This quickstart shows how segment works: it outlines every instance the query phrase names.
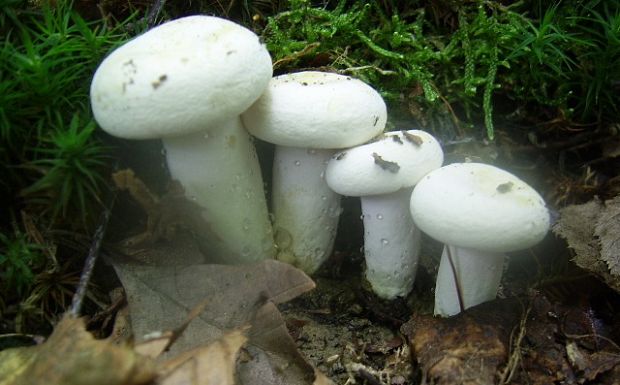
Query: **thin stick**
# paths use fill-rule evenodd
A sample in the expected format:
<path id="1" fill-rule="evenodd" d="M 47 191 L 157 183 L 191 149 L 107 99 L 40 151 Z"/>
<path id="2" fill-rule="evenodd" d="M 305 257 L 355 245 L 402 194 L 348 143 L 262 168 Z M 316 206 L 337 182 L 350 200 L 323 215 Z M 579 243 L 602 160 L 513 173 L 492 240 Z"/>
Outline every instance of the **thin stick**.
<path id="1" fill-rule="evenodd" d="M 153 27 L 157 18 L 161 12 L 165 5 L 166 1 L 167 0 L 156 0 L 148 13 L 146 17 L 147 24 L 149 28 Z"/>
<path id="2" fill-rule="evenodd" d="M 71 307 L 68 313 L 73 317 L 78 317 L 86 291 L 88 285 L 98 256 L 101 245 L 109 219 L 112 207 L 114 203 L 116 194 L 114 192 L 109 204 L 102 213 L 102 217 L 93 237 L 93 238 L 78 285 L 73 297 Z"/>
<path id="3" fill-rule="evenodd" d="M 526 325 L 531 309 L 531 304 L 528 304 L 528 306 L 525 310 L 519 324 L 519 330 L 516 339 L 514 333 L 517 329 L 512 329 L 510 340 L 510 347 L 509 351 L 511 351 L 508 362 L 500 374 L 500 380 L 499 384 L 502 385 L 510 383 L 522 358 L 522 342 L 526 334 Z"/>

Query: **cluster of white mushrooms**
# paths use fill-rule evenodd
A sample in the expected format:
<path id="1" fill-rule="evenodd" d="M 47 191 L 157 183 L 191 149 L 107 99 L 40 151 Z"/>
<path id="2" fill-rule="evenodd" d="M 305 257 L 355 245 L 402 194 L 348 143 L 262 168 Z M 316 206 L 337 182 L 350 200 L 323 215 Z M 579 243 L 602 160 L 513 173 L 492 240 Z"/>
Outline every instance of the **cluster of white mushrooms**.
<path id="1" fill-rule="evenodd" d="M 331 255 L 339 218 L 341 195 L 361 197 L 365 237 L 366 277 L 378 296 L 389 299 L 407 295 L 412 289 L 418 263 L 421 231 L 446 244 L 439 269 L 436 293 L 435 313 L 446 317 L 496 297 L 506 252 L 527 248 L 541 240 L 548 230 L 549 216 L 543 199 L 530 187 L 514 176 L 493 166 L 472 163 L 454 164 L 442 167 L 443 153 L 438 141 L 426 132 L 415 130 L 383 133 L 387 119 L 386 104 L 375 90 L 359 80 L 333 73 L 302 72 L 273 77 L 270 55 L 254 33 L 230 21 L 208 16 L 189 16 L 160 25 L 115 50 L 99 66 L 91 84 L 91 102 L 95 118 L 105 132 L 127 139 L 162 139 L 171 176 L 180 182 L 187 197 L 201 206 L 203 216 L 211 226 L 210 234 L 203 234 L 210 246 L 210 260 L 225 263 L 245 263 L 273 257 L 293 264 L 312 275 Z M 270 221 L 259 163 L 251 136 L 275 144 Z"/>

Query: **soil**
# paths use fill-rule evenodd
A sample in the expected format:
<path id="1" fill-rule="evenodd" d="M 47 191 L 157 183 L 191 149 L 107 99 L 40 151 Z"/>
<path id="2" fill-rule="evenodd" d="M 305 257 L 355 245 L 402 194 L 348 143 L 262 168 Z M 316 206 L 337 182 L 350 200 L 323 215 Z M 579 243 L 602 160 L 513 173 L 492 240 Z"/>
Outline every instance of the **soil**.
<path id="1" fill-rule="evenodd" d="M 383 303 L 360 287 L 360 279 L 351 276 L 347 278 L 336 279 L 330 278 L 318 278 L 316 289 L 300 298 L 280 307 L 287 321 L 288 327 L 300 350 L 309 361 L 337 384 L 351 383 L 355 380 L 366 379 L 370 384 L 382 381 L 388 384 L 409 383 L 414 373 L 409 348 L 404 337 L 400 334 L 398 326 L 401 321 L 389 313 L 383 313 L 382 307 L 397 305 Z M 409 308 L 401 302 L 400 316 Z"/>

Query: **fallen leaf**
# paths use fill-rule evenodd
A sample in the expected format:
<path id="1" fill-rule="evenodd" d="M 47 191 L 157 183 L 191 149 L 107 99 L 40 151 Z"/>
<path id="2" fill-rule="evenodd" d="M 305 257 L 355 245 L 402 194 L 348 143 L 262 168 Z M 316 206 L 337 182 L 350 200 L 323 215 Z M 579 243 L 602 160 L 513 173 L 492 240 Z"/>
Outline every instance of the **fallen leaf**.
<path id="1" fill-rule="evenodd" d="M 37 384 L 56 385 L 135 385 L 144 384 L 155 378 L 156 374 L 154 362 L 147 358 L 137 354 L 128 347 L 118 346 L 106 340 L 96 340 L 85 328 L 83 320 L 66 315 L 56 326 L 47 341 L 37 346 L 0 351 L 0 385 L 33 385 Z"/>
<path id="2" fill-rule="evenodd" d="M 580 315 L 587 314 L 590 309 L 581 305 L 568 305 L 558 302 L 552 303 L 545 295 L 534 293 L 528 298 L 520 299 L 514 298 L 495 300 L 469 309 L 465 312 L 450 318 L 434 318 L 430 316 L 415 315 L 400 329 L 411 345 L 414 357 L 419 364 L 426 382 L 437 384 L 466 384 L 470 385 L 504 383 L 524 384 L 583 383 L 597 379 L 597 384 L 618 384 L 613 375 L 620 370 L 620 353 L 615 343 L 603 343 L 593 352 L 588 346 L 597 346 L 591 342 L 605 341 L 595 334 L 586 322 L 579 322 Z"/>
<path id="3" fill-rule="evenodd" d="M 157 381 L 157 385 L 235 385 L 235 365 L 238 352 L 247 340 L 244 334 L 244 330 L 236 330 L 226 334 L 217 340 L 206 346 L 190 350 L 162 364 L 159 369 L 161 374 Z"/>
<path id="4" fill-rule="evenodd" d="M 143 355 L 154 358 L 159 357 L 166 351 L 168 350 L 170 346 L 176 342 L 178 338 L 182 335 L 191 322 L 203 312 L 208 301 L 204 301 L 193 308 L 188 314 L 185 320 L 178 327 L 173 330 L 169 330 L 163 333 L 157 332 L 150 334 L 148 339 L 138 344 L 134 347 L 135 350 Z"/>
<path id="5" fill-rule="evenodd" d="M 292 338 L 288 333 L 284 320 L 274 303 L 268 302 L 256 312 L 249 335 L 249 342 L 247 347 L 248 359 L 240 362 L 238 366 L 240 383 L 250 385 L 266 385 L 311 384 L 315 378 L 314 370 L 301 354 Z"/>
<path id="6" fill-rule="evenodd" d="M 601 253 L 601 259 L 606 262 L 612 275 L 620 276 L 620 197 L 616 197 L 605 202 L 605 208 L 600 214 L 597 221 L 594 232 L 600 243 Z"/>
<path id="7" fill-rule="evenodd" d="M 126 291 L 134 334 L 138 341 L 144 340 L 144 335 L 159 330 L 172 330 L 186 318 L 189 311 L 202 301 L 206 300 L 205 309 L 188 327 L 162 358 L 171 358 L 182 352 L 213 342 L 230 330 L 249 324 L 251 328 L 248 333 L 249 340 L 246 348 L 248 359 L 238 365 L 240 382 L 248 384 L 311 384 L 315 377 L 314 370 L 299 353 L 275 304 L 288 301 L 305 292 L 314 288 L 314 282 L 299 270 L 287 264 L 271 260 L 255 264 L 231 266 L 199 263 L 203 258 L 196 249 L 192 250 L 175 247 L 176 243 L 169 243 L 148 250 L 140 256 L 142 263 L 133 262 L 129 259 L 113 263 Z M 185 250 L 184 255 L 176 257 L 180 250 Z M 252 373 L 245 378 L 244 373 Z M 177 243 L 183 240 L 176 237 Z"/>
<path id="8" fill-rule="evenodd" d="M 208 213 L 201 207 L 187 198 L 181 185 L 176 181 L 171 182 L 166 192 L 160 197 L 151 192 L 143 181 L 137 177 L 132 169 L 124 169 L 112 174 L 112 179 L 119 190 L 128 192 L 146 214 L 146 228 L 140 233 L 132 236 L 120 242 L 120 247 L 125 254 L 139 253 L 145 247 L 149 247 L 160 240 L 173 240 L 182 229 L 193 231 L 193 241 L 205 249 L 209 247 L 222 242 L 221 237 L 214 232 L 209 223 L 205 221 L 204 216 L 208 217 Z"/>
<path id="9" fill-rule="evenodd" d="M 495 301 L 491 304 L 487 303 L 473 308 L 452 318 L 436 318 L 429 315 L 415 314 L 412 319 L 402 326 L 401 331 L 408 337 L 413 353 L 420 365 L 424 375 L 431 384 L 466 384 L 471 385 L 495 383 L 498 369 L 507 362 L 510 333 L 518 322 L 522 307 L 515 302 L 501 302 Z"/>
<path id="10" fill-rule="evenodd" d="M 601 279 L 610 287 L 620 293 L 620 242 L 619 238 L 620 230 L 620 196 L 604 203 L 597 199 L 580 205 L 570 205 L 560 210 L 560 216 L 558 221 L 551 230 L 557 235 L 565 239 L 568 245 L 574 252 L 573 260 L 577 266 L 592 273 Z"/>
<path id="11" fill-rule="evenodd" d="M 566 343 L 566 351 L 570 362 L 574 369 L 580 373 L 583 378 L 589 381 L 594 380 L 601 374 L 609 371 L 620 364 L 620 354 L 617 353 L 613 354 L 607 351 L 589 352 L 587 350 L 580 348 L 578 344 L 572 340 Z"/>

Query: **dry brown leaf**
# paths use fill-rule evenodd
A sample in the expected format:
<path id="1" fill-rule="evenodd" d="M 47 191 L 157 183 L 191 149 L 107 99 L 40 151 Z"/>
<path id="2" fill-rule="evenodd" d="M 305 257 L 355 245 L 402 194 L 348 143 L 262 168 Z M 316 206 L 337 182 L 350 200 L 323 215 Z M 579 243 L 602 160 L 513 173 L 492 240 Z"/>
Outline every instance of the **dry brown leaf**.
<path id="1" fill-rule="evenodd" d="M 132 340 L 132 336 L 129 317 L 129 310 L 127 304 L 118 310 L 114 319 L 113 329 L 108 339 L 115 344 L 122 344 L 130 342 Z"/>
<path id="2" fill-rule="evenodd" d="M 122 264 L 115 265 L 126 291 L 131 315 L 132 329 L 138 342 L 144 340 L 143 336 L 156 331 L 173 330 L 186 319 L 189 311 L 206 299 L 207 303 L 205 311 L 189 325 L 183 334 L 171 349 L 173 354 L 211 342 L 220 337 L 224 331 L 231 330 L 246 324 L 251 321 L 256 311 L 267 301 L 278 303 L 285 302 L 314 287 L 314 283 L 302 272 L 289 265 L 275 261 L 266 261 L 257 264 L 234 266 L 204 264 L 187 266 L 146 266 Z"/>
<path id="3" fill-rule="evenodd" d="M 240 329 L 226 334 L 209 345 L 191 350 L 163 363 L 160 367 L 161 375 L 157 382 L 158 385 L 234 385 L 236 357 L 239 351 L 247 339 L 244 335 L 244 330 Z"/>
<path id="4" fill-rule="evenodd" d="M 158 332 L 148 336 L 149 338 L 135 345 L 134 350 L 138 353 L 145 356 L 150 357 L 155 359 L 162 355 L 171 344 L 175 334 L 171 331 L 167 331 L 165 332 Z"/>
<path id="5" fill-rule="evenodd" d="M 154 361 L 135 353 L 130 348 L 118 346 L 106 340 L 97 340 L 86 330 L 82 319 L 76 319 L 66 315 L 56 326 L 53 332 L 45 343 L 34 347 L 11 349 L 0 351 L 0 385 L 33 385 L 37 384 L 56 385 L 136 385 L 148 383 L 156 376 Z"/>
<path id="6" fill-rule="evenodd" d="M 315 377 L 313 368 L 303 359 L 289 335 L 284 322 L 274 304 L 285 302 L 313 288 L 315 283 L 302 272 L 287 264 L 271 260 L 249 265 L 236 266 L 187 263 L 203 258 L 186 252 L 178 258 L 168 253 L 180 253 L 174 244 L 167 244 L 165 251 L 159 248 L 151 250 L 141 257 L 150 265 L 115 262 L 115 267 L 126 291 L 131 314 L 132 328 L 138 341 L 144 340 L 143 335 L 159 330 L 171 330 L 180 323 L 197 303 L 207 300 L 206 308 L 188 327 L 163 358 L 170 358 L 182 352 L 213 342 L 222 336 L 224 332 L 248 324 L 252 325 L 247 346 L 248 358 L 239 368 L 254 373 L 242 384 L 311 384 Z"/>
<path id="7" fill-rule="evenodd" d="M 182 186 L 176 181 L 171 182 L 165 194 L 160 197 L 151 192 L 143 181 L 138 178 L 130 168 L 116 172 L 112 176 L 113 180 L 118 189 L 129 193 L 144 211 L 147 217 L 146 226 L 143 232 L 130 237 L 121 242 L 120 247 L 127 255 L 141 252 L 142 248 L 151 246 L 160 240 L 173 240 L 178 234 L 180 229 L 190 229 L 195 234 L 190 242 L 200 246 L 199 247 L 207 249 L 212 245 L 222 243 L 221 237 L 214 232 L 208 222 L 204 219 L 203 214 L 208 217 L 206 210 L 185 197 Z"/>
<path id="8" fill-rule="evenodd" d="M 598 237 L 600 244 L 602 260 L 606 262 L 610 271 L 613 275 L 620 276 L 620 196 L 605 202 L 605 208 L 598 217 L 594 233 Z"/>
<path id="9" fill-rule="evenodd" d="M 586 322 L 590 308 L 572 305 L 568 306 L 559 302 L 552 303 L 543 295 L 534 293 L 531 297 L 521 300 L 514 298 L 497 300 L 471 308 L 457 316 L 446 319 L 415 315 L 400 329 L 409 340 L 415 358 L 418 362 L 427 382 L 437 384 L 496 384 L 501 377 L 510 384 L 543 384 L 566 383 L 580 384 L 595 380 L 597 384 L 614 384 L 613 374 L 620 369 L 620 357 L 617 346 L 597 337 L 598 333 Z"/>
<path id="10" fill-rule="evenodd" d="M 609 371 L 620 364 L 620 354 L 614 354 L 605 351 L 597 352 L 589 352 L 579 347 L 577 343 L 573 341 L 569 341 L 566 345 L 566 350 L 569 361 L 575 370 L 582 374 L 582 377 L 589 381 L 595 380 L 600 374 Z"/>
<path id="11" fill-rule="evenodd" d="M 519 320 L 521 308 L 517 303 L 504 303 L 495 301 L 492 305 L 487 303 L 471 309 L 452 318 L 437 318 L 430 316 L 417 314 L 400 329 L 408 337 L 414 355 L 421 366 L 423 374 L 432 384 L 466 384 L 471 385 L 494 384 L 498 369 L 507 362 L 510 333 Z"/>
<path id="12" fill-rule="evenodd" d="M 598 259 L 599 251 L 598 242 L 594 237 L 594 229 L 599 215 L 603 208 L 602 201 L 595 199 L 582 205 L 571 205 L 561 209 L 559 219 L 553 228 L 553 232 L 563 238 L 568 242 L 569 247 L 575 251 L 575 261 L 581 268 L 596 261 L 600 265 Z"/>
<path id="13" fill-rule="evenodd" d="M 156 332 L 155 335 L 151 335 L 148 339 L 138 344 L 133 349 L 143 355 L 154 358 L 160 357 L 164 352 L 168 350 L 171 345 L 175 343 L 177 339 L 181 336 L 194 319 L 200 315 L 204 311 L 208 301 L 204 301 L 193 308 L 188 314 L 185 320 L 176 329 L 160 333 Z"/>
<path id="14" fill-rule="evenodd" d="M 315 369 L 315 379 L 313 383 L 313 385 L 334 385 L 334 383 L 327 377 L 322 373 L 319 371 Z"/>
<path id="15" fill-rule="evenodd" d="M 268 301 L 257 311 L 251 323 L 252 327 L 249 333 L 249 342 L 247 347 L 248 357 L 239 363 L 238 368 L 240 383 L 249 385 L 304 384 L 311 384 L 314 379 L 314 369 L 304 358 L 298 350 L 294 341 L 289 334 L 284 320 L 274 303 Z"/>
<path id="16" fill-rule="evenodd" d="M 571 205 L 560 210 L 560 218 L 552 229 L 555 234 L 565 239 L 569 246 L 575 253 L 573 260 L 577 266 L 594 274 L 599 277 L 609 286 L 616 291 L 620 293 L 620 275 L 613 272 L 620 272 L 620 246 L 618 237 L 620 233 L 620 221 L 618 204 L 620 197 L 604 203 L 596 199 L 581 205 Z"/>

